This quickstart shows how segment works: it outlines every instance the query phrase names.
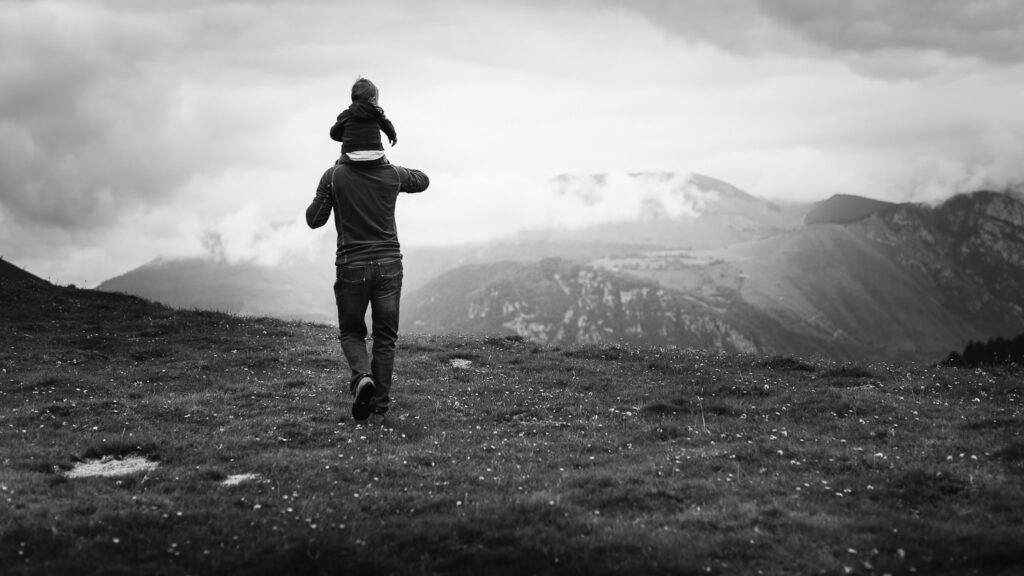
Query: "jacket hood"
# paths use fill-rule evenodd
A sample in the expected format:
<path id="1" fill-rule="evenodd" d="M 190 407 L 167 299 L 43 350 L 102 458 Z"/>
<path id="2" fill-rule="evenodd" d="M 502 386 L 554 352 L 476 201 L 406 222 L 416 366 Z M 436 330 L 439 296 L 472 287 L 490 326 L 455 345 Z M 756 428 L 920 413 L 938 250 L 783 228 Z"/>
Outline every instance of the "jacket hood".
<path id="1" fill-rule="evenodd" d="M 351 104 L 348 109 L 353 117 L 359 119 L 376 119 L 383 116 L 383 112 L 380 107 L 366 101 L 356 101 Z"/>
<path id="2" fill-rule="evenodd" d="M 377 105 L 378 101 L 379 92 L 376 86 L 369 80 L 365 78 L 360 78 L 352 85 L 351 96 L 352 103 L 359 102 L 369 102 L 370 104 Z"/>

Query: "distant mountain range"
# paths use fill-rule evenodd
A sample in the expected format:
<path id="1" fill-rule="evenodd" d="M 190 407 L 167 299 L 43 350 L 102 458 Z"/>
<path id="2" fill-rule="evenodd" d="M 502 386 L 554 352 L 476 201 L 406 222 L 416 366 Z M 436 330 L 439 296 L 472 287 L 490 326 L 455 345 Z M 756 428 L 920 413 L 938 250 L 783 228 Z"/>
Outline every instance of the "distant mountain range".
<path id="1" fill-rule="evenodd" d="M 274 267 L 248 263 L 231 263 L 221 259 L 190 258 L 186 259 L 158 259 L 100 284 L 96 289 L 131 294 L 180 308 L 212 310 L 244 315 L 265 316 L 321 322 L 336 322 L 332 288 L 334 270 L 333 259 L 326 259 L 317 265 L 310 259 L 292 260 Z"/>
<path id="2" fill-rule="evenodd" d="M 404 330 L 429 333 L 514 334 L 549 344 L 620 342 L 805 356 L 823 355 L 839 359 L 872 358 L 938 361 L 970 340 L 1016 335 L 1024 326 L 1024 200 L 1014 193 L 979 192 L 956 196 L 936 207 L 890 203 L 854 196 L 838 196 L 816 204 L 771 203 L 707 176 L 658 173 L 629 176 L 658 191 L 645 197 L 641 216 L 575 230 L 533 230 L 506 241 L 471 246 L 406 249 L 406 278 L 402 307 Z M 336 317 L 331 289 L 333 269 L 329 255 L 271 268 L 206 260 L 158 261 L 101 284 L 99 289 L 123 291 L 178 306 L 333 322 Z M 553 193 L 572 196 L 584 206 L 605 201 L 612 190 L 606 180 L 596 176 L 555 178 Z"/>

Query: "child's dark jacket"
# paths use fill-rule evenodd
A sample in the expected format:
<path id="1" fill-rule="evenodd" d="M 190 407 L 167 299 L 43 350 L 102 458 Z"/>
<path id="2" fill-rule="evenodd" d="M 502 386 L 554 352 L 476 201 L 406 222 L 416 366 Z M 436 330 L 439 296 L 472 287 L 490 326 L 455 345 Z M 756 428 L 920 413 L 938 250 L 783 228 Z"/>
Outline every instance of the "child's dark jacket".
<path id="1" fill-rule="evenodd" d="M 391 121 L 385 117 L 383 109 L 367 101 L 355 101 L 337 117 L 337 121 L 330 130 L 330 137 L 334 140 L 342 143 L 342 153 L 371 150 L 384 150 L 380 135 L 382 130 L 393 144 L 397 139 L 396 131 Z"/>

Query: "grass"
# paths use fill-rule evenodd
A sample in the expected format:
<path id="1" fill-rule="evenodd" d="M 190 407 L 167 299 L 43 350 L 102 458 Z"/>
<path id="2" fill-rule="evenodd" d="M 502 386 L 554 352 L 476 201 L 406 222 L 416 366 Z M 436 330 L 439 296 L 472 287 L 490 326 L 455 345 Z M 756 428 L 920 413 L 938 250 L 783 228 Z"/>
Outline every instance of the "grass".
<path id="1" fill-rule="evenodd" d="M 1021 372 L 1014 369 L 970 370 L 908 364 L 835 365 L 782 358 L 759 358 L 700 351 L 610 346 L 548 349 L 517 338 L 474 339 L 403 336 L 397 358 L 394 408 L 384 428 L 352 423 L 335 327 L 175 310 L 130 297 L 83 290 L 0 286 L 0 574 L 618 574 L 1014 574 L 1024 568 L 1024 451 Z M 127 476 L 68 479 L 64 474 L 79 460 L 142 455 L 160 463 L 156 470 Z M 257 474 L 257 479 L 226 487 L 222 480 L 237 474 Z M 453 359 L 470 360 L 465 368 L 453 368 Z"/>

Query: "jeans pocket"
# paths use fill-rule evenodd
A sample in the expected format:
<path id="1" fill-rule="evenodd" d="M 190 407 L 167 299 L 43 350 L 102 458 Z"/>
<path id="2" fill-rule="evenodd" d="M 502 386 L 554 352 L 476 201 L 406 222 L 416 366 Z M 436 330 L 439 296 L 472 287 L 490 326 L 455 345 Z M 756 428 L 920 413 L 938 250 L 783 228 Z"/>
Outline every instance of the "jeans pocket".
<path id="1" fill-rule="evenodd" d="M 367 268 L 364 264 L 357 266 L 342 266 L 337 269 L 337 280 L 344 284 L 361 284 L 366 282 L 367 272 Z"/>
<path id="2" fill-rule="evenodd" d="M 403 265 L 401 260 L 398 259 L 380 263 L 380 276 L 384 279 L 401 279 L 403 275 Z"/>

